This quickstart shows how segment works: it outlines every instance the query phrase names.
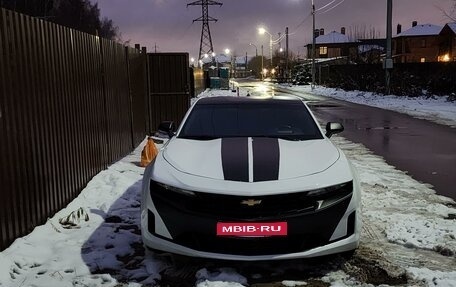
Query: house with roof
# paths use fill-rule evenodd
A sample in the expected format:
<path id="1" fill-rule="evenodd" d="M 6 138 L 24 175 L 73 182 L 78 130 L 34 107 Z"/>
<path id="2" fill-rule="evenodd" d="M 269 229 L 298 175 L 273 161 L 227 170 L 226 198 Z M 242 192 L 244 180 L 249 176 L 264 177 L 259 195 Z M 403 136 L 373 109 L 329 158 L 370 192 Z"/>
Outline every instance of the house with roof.
<path id="1" fill-rule="evenodd" d="M 319 29 L 315 30 L 315 36 L 316 48 L 315 57 L 318 59 L 337 59 L 344 58 L 346 63 L 354 62 L 377 63 L 381 61 L 381 55 L 385 52 L 386 40 L 384 39 L 360 39 L 352 40 L 346 33 L 345 27 L 341 27 L 341 33 L 334 31 L 324 35 L 324 29 Z M 312 43 L 306 45 L 307 49 L 307 57 L 312 59 Z"/>
<path id="2" fill-rule="evenodd" d="M 315 58 L 334 58 L 345 57 L 348 59 L 357 57 L 357 51 L 358 43 L 350 40 L 350 39 L 345 33 L 345 28 L 341 28 L 341 33 L 333 31 L 325 35 L 324 33 L 324 29 L 315 30 L 315 40 L 316 44 L 315 47 Z M 312 43 L 306 45 L 307 49 L 307 57 L 312 59 Z"/>
<path id="3" fill-rule="evenodd" d="M 393 39 L 393 58 L 394 62 L 399 63 L 436 62 L 438 61 L 440 52 L 440 33 L 443 27 L 431 24 L 424 24 L 418 25 L 417 21 L 413 21 L 411 28 L 401 32 L 401 25 L 398 25 L 397 34 Z"/>
<path id="4" fill-rule="evenodd" d="M 440 62 L 445 62 L 456 61 L 456 22 L 452 23 L 448 23 L 444 26 L 439 35 L 440 37 L 440 42 L 438 60 Z"/>

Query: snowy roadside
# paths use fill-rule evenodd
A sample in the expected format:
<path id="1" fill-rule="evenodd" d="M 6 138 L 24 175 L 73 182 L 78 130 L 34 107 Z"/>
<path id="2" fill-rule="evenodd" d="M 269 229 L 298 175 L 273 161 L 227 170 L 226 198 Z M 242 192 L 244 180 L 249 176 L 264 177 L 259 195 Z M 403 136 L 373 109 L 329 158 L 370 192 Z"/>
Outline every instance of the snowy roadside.
<path id="1" fill-rule="evenodd" d="M 431 121 L 456 128 L 456 101 L 448 101 L 449 96 L 439 97 L 401 97 L 393 95 L 384 96 L 370 92 L 354 91 L 344 91 L 340 89 L 322 87 L 318 85 L 312 92 L 310 86 L 288 86 L 286 88 L 294 91 L 301 92 L 329 97 L 360 104 L 386 109 L 408 114 L 414 117 Z"/>
<path id="2" fill-rule="evenodd" d="M 96 176 L 75 200 L 49 220 L 46 224 L 38 227 L 29 235 L 15 241 L 12 246 L 0 253 L 0 286 L 34 286 L 38 287 L 69 286 L 130 286 L 153 285 L 159 283 L 165 272 L 173 267 L 166 256 L 159 256 L 143 249 L 140 234 L 139 202 L 143 169 L 137 165 L 143 144 L 132 153 Z M 370 281 L 368 275 L 373 267 L 386 272 L 392 277 L 405 278 L 407 286 L 456 286 L 456 203 L 450 199 L 437 195 L 427 186 L 416 181 L 405 173 L 390 166 L 380 157 L 373 154 L 362 145 L 352 143 L 341 137 L 333 137 L 333 141 L 345 152 L 359 171 L 363 190 L 362 200 L 364 225 L 361 245 L 354 260 L 341 264 L 329 264 L 328 270 L 318 267 L 293 264 L 293 268 L 302 272 L 303 280 L 295 281 L 282 271 L 291 263 L 278 264 L 273 262 L 267 269 L 268 273 L 281 273 L 281 286 L 311 285 L 315 281 L 326 284 L 321 286 L 370 286 L 385 283 L 393 287 L 396 281 L 386 282 Z M 215 269 L 200 265 L 192 275 L 192 285 L 212 287 L 245 286 L 269 274 L 257 272 L 251 276 L 245 275 L 236 262 L 235 267 L 223 266 Z M 81 207 L 89 216 L 88 221 L 81 220 L 74 229 L 65 229 L 59 223 L 59 219 L 68 215 Z M 237 95 L 229 91 L 207 91 L 200 96 Z M 246 96 L 246 91 L 241 91 L 241 96 Z M 359 260 L 370 264 L 358 264 Z"/>

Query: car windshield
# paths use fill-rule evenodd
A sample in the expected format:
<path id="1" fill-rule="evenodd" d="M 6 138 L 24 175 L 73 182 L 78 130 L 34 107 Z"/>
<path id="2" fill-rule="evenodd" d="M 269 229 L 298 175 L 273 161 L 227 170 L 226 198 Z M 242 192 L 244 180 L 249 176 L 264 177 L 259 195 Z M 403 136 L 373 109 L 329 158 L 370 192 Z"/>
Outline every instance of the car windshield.
<path id="1" fill-rule="evenodd" d="M 272 102 L 265 102 L 261 103 L 210 104 L 196 105 L 190 114 L 183 127 L 178 137 L 182 138 L 202 140 L 208 140 L 217 138 L 236 137 L 268 137 L 279 138 L 287 140 L 300 140 L 323 139 L 322 135 L 315 122 L 306 108 L 303 103 L 297 102 L 282 103 Z"/>

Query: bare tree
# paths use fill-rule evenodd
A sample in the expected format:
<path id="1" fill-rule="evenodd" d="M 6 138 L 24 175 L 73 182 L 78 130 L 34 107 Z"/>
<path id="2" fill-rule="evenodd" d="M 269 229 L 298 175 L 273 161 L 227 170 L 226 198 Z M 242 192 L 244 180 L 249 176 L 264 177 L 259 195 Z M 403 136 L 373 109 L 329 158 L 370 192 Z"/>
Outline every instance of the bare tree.
<path id="1" fill-rule="evenodd" d="M 451 0 L 452 4 L 451 4 L 449 9 L 447 10 L 441 7 L 437 7 L 442 13 L 444 17 L 448 19 L 453 22 L 456 22 L 456 0 Z"/>
<path id="2" fill-rule="evenodd" d="M 348 28 L 348 30 L 347 37 L 348 35 L 350 41 L 355 41 L 361 39 L 377 39 L 380 37 L 380 33 L 374 26 L 370 26 L 368 27 L 364 24 L 362 25 L 353 25 Z"/>

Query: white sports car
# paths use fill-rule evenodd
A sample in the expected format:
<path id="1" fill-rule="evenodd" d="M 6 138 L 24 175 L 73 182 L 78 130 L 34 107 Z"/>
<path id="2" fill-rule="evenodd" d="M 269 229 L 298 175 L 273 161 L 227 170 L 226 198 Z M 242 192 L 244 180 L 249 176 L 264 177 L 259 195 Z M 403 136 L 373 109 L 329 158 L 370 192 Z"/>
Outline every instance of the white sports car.
<path id="1" fill-rule="evenodd" d="M 187 256 L 234 260 L 268 260 L 312 257 L 351 251 L 357 248 L 361 229 L 360 210 L 360 187 L 355 170 L 341 150 L 334 146 L 328 138 L 333 134 L 343 131 L 342 124 L 328 123 L 324 134 L 307 106 L 301 99 L 288 97 L 259 98 L 251 97 L 212 97 L 199 99 L 189 110 L 178 130 L 174 135 L 171 123 L 162 124 L 160 130 L 172 135 L 145 171 L 143 183 L 141 214 L 142 237 L 145 244 L 149 248 Z"/>

